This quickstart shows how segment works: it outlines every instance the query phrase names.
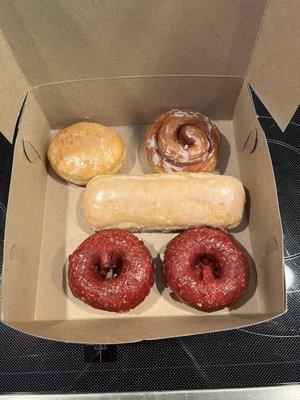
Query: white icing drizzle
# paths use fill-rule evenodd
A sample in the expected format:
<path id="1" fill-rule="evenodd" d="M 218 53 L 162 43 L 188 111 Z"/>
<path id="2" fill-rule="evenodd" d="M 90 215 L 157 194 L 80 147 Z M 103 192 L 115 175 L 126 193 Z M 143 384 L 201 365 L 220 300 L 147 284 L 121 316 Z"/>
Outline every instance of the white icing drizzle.
<path id="1" fill-rule="evenodd" d="M 157 148 L 156 140 L 155 136 L 153 136 L 147 139 L 147 147 L 152 148 Z"/>
<path id="2" fill-rule="evenodd" d="M 152 159 L 154 164 L 158 166 L 161 162 L 162 158 L 155 152 L 156 153 L 153 153 Z"/>
<path id="3" fill-rule="evenodd" d="M 185 165 L 179 166 L 174 164 L 168 160 L 172 155 L 171 151 L 168 148 L 163 155 L 160 155 L 158 151 L 157 132 L 146 140 L 146 145 L 149 149 L 154 150 L 152 156 L 153 163 L 158 167 L 162 165 L 166 172 L 173 172 L 171 171 L 179 172 L 185 169 L 189 161 L 189 145 L 185 144 L 179 151 L 179 153 L 182 158 L 182 163 Z M 202 116 L 210 134 L 214 128 L 216 128 L 216 125 L 206 117 L 199 113 L 187 110 L 177 110 L 172 113 L 172 116 L 178 117 L 195 116 Z M 210 148 L 202 157 L 202 162 L 205 161 L 211 157 L 214 149 Z M 200 145 L 203 143 L 203 139 L 196 137 L 194 139 L 194 145 Z"/>
<path id="4" fill-rule="evenodd" d="M 172 112 L 172 116 L 181 117 L 183 117 L 189 115 L 193 115 L 193 113 L 186 111 L 177 110 L 177 112 L 176 110 L 173 114 Z"/>
<path id="5" fill-rule="evenodd" d="M 166 171 L 169 172 L 175 171 L 177 172 L 182 171 L 185 167 L 186 166 L 182 166 L 180 167 L 170 163 L 169 161 L 165 160 L 163 160 L 163 165 Z"/>

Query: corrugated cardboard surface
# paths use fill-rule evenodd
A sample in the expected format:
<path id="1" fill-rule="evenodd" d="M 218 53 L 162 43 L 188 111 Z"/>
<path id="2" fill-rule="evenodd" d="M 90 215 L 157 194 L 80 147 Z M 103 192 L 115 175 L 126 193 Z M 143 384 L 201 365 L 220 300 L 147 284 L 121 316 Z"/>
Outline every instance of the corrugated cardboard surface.
<path id="1" fill-rule="evenodd" d="M 181 74 L 245 76 L 265 6 L 266 0 L 100 0 L 55 0 L 47 1 L 25 0 L 1 0 L 0 25 L 31 87 L 40 84 L 60 81 L 112 76 Z"/>
<path id="2" fill-rule="evenodd" d="M 251 84 L 283 132 L 300 103 L 300 4 L 299 0 L 271 0 L 268 5 L 265 17 L 251 63 L 248 78 Z"/>

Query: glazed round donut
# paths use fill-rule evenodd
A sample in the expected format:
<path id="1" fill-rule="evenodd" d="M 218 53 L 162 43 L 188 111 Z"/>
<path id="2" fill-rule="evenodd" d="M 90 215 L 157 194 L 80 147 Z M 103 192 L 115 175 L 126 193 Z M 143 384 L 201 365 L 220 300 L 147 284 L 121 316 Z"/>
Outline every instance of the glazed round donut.
<path id="1" fill-rule="evenodd" d="M 214 123 L 198 112 L 186 109 L 173 109 L 168 112 L 158 117 L 148 129 L 145 149 L 148 160 L 154 171 L 159 172 L 208 172 L 214 169 L 218 161 L 220 149 L 220 134 L 218 129 Z"/>
<path id="2" fill-rule="evenodd" d="M 222 309 L 233 305 L 243 294 L 247 287 L 249 279 L 249 269 L 247 259 L 244 253 L 238 244 L 231 235 L 220 229 L 206 227 L 202 227 L 186 231 L 175 237 L 167 246 L 164 256 L 164 269 L 166 284 L 173 291 L 172 296 L 174 299 L 182 302 L 192 307 L 203 311 L 210 312 Z"/>
<path id="3" fill-rule="evenodd" d="M 129 232 L 122 230 L 104 230 L 94 234 L 81 243 L 69 258 L 68 277 L 68 282 L 73 295 L 94 308 L 108 311 L 119 312 L 125 312 L 134 308 L 142 302 L 149 293 L 154 281 L 154 267 L 153 260 L 149 251 L 139 239 Z M 108 277 L 109 272 L 112 276 Z"/>

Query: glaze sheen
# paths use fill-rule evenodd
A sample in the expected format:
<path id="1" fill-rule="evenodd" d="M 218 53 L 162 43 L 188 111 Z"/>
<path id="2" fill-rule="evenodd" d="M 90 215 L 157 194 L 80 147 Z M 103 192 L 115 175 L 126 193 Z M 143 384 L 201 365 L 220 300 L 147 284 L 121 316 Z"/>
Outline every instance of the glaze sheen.
<path id="1" fill-rule="evenodd" d="M 164 256 L 164 269 L 166 285 L 173 291 L 172 296 L 175 300 L 180 301 L 194 308 L 208 312 L 216 311 L 233 305 L 244 293 L 248 285 L 249 277 L 249 269 L 247 259 L 243 251 L 233 237 L 228 233 L 220 229 L 206 227 L 202 227 L 186 231 L 175 237 L 167 246 Z"/>
<path id="2" fill-rule="evenodd" d="M 104 230 L 94 234 L 81 243 L 69 258 L 68 279 L 69 286 L 74 296 L 78 298 L 92 307 L 98 309 L 116 312 L 125 312 L 134 308 L 142 302 L 149 293 L 154 281 L 154 269 L 153 260 L 149 251 L 139 239 L 127 231 L 114 229 L 116 230 Z M 110 272 L 114 273 L 111 277 L 107 277 Z"/>

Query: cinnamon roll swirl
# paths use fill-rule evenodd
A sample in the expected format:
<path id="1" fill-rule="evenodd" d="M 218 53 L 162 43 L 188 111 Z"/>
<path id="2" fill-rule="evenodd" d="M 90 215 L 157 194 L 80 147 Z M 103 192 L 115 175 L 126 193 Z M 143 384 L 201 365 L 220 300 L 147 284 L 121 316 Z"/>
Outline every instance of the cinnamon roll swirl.
<path id="1" fill-rule="evenodd" d="M 181 171 L 188 172 L 210 172 L 214 169 L 218 161 L 220 146 L 220 134 L 218 129 L 214 123 L 198 112 L 186 109 L 173 109 L 158 117 L 148 129 L 146 141 L 146 155 L 148 160 L 155 172 L 177 172 Z"/>

